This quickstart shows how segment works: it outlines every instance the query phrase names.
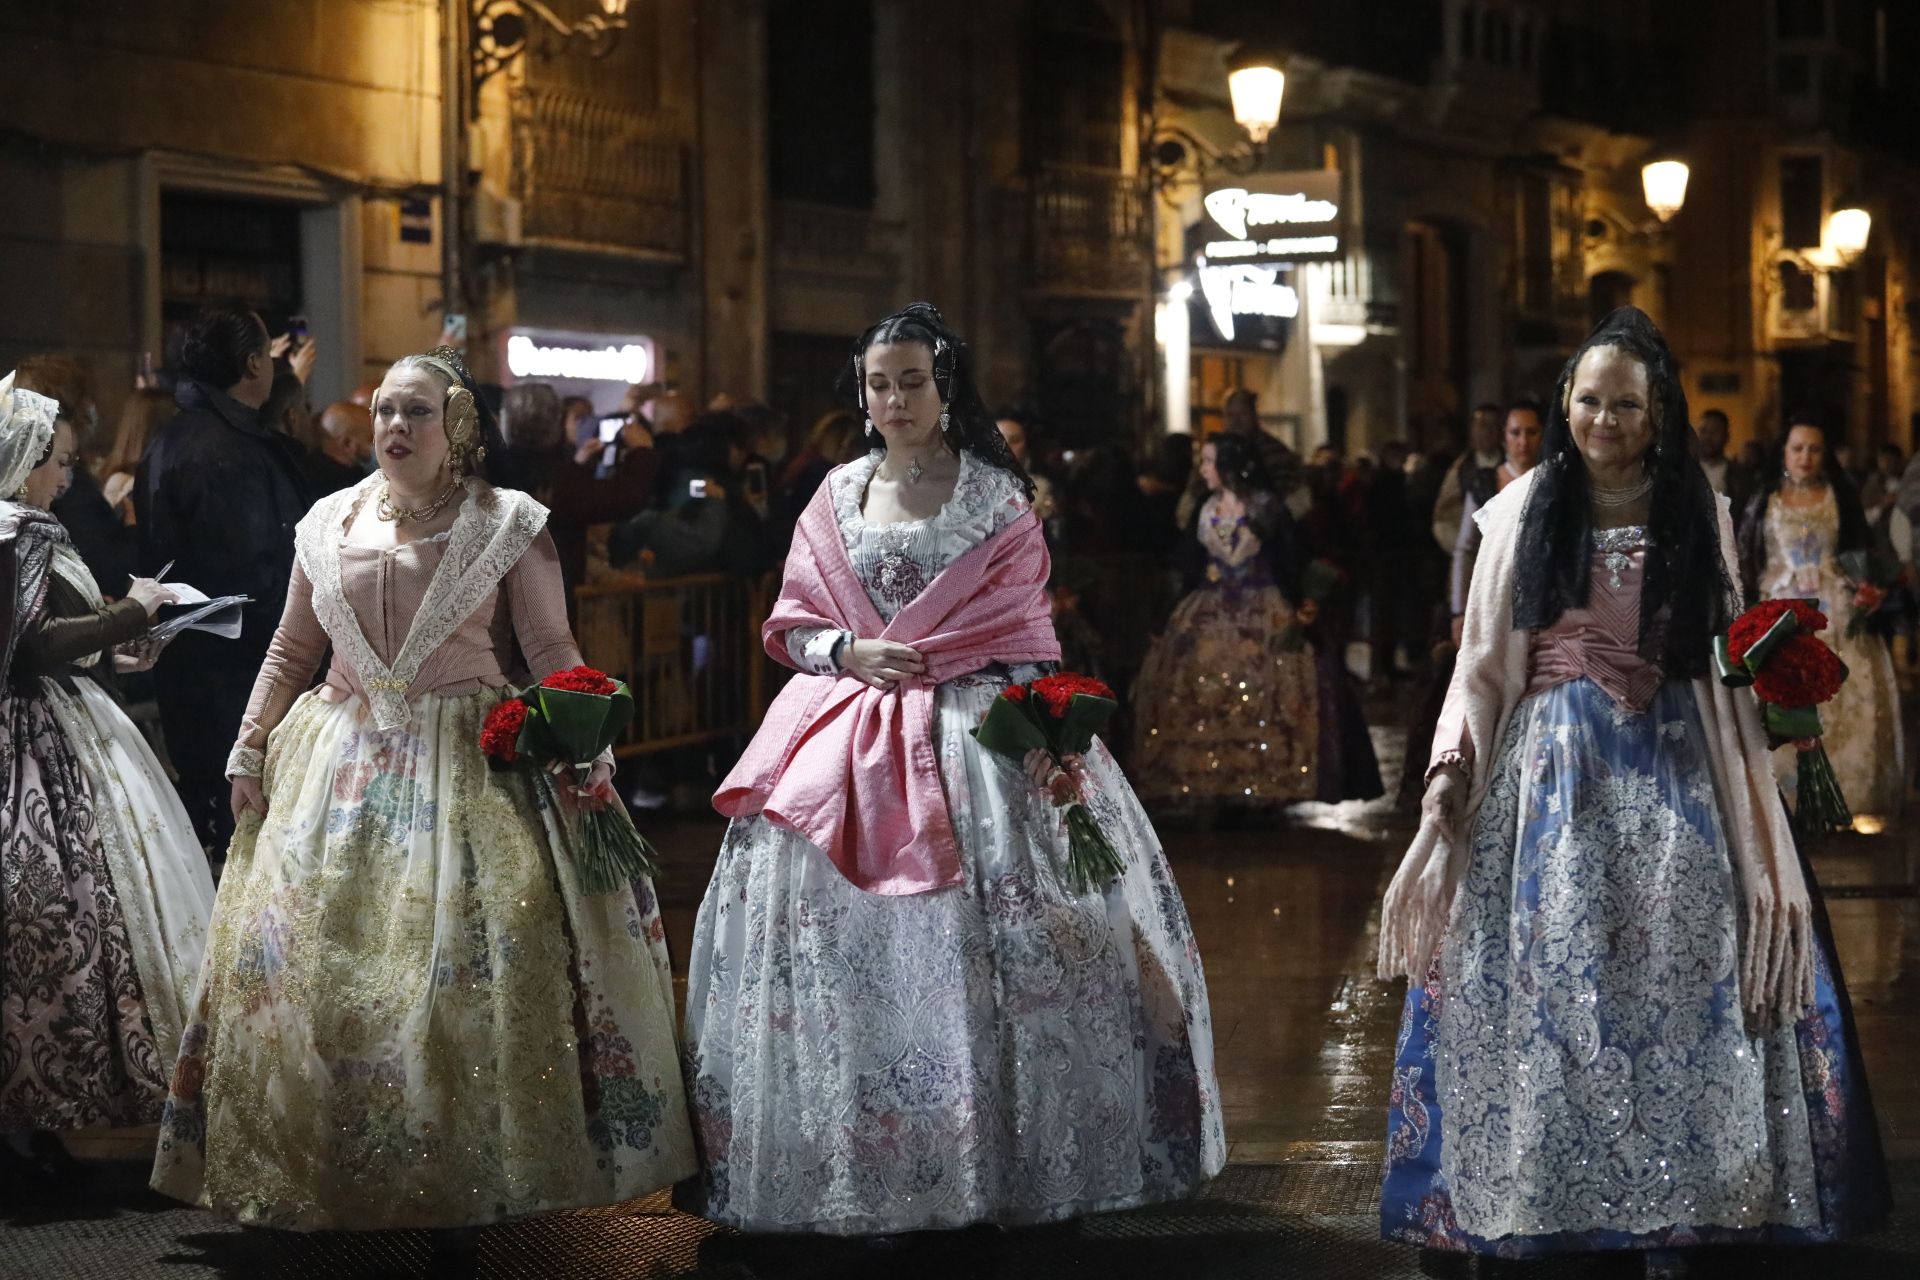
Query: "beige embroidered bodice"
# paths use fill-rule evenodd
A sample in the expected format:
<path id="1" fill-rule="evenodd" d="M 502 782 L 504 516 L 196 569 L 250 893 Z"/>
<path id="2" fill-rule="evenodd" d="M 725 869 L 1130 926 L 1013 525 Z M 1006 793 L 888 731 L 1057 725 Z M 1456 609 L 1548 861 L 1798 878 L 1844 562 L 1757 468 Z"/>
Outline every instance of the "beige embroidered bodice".
<path id="1" fill-rule="evenodd" d="M 367 700 L 382 728 L 398 728 L 408 719 L 408 701 L 426 694 L 455 696 L 580 664 L 580 654 L 567 624 L 565 591 L 555 546 L 544 528 L 546 510 L 525 494 L 472 482 L 455 524 L 442 535 L 384 549 L 346 540 L 354 513 L 379 479 L 375 478 L 320 502 L 301 524 L 287 604 L 252 693 L 228 773 L 256 772 L 270 732 L 306 688 L 331 642 L 334 656 L 319 696 L 334 703 L 356 697 Z"/>

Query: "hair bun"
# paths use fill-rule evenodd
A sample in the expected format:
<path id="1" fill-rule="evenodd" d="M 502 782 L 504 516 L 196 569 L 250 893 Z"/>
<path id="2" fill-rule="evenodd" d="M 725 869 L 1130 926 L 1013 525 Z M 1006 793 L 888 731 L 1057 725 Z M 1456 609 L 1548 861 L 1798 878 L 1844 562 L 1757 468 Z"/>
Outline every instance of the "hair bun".
<path id="1" fill-rule="evenodd" d="M 927 301 L 916 301 L 903 308 L 899 315 L 911 316 L 944 330 L 948 327 L 943 316 L 936 306 Z"/>

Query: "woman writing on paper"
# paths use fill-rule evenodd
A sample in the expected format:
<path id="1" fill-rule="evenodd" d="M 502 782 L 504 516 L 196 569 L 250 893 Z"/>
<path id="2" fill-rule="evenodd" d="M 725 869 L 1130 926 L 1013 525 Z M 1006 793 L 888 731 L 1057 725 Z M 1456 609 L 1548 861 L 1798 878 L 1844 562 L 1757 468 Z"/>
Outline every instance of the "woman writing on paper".
<path id="1" fill-rule="evenodd" d="M 52 1131 L 158 1121 L 202 954 L 215 888 L 188 817 L 147 743 L 100 681 L 110 653 L 147 635 L 153 614 L 172 594 L 149 579 L 134 578 L 126 599 L 109 605 L 48 506 L 65 487 L 75 452 L 74 432 L 55 401 L 14 386 L 12 375 L 0 381 L 0 577 L 7 604 L 0 644 L 0 731 L 7 735 L 0 768 L 0 814 L 4 814 L 4 920 L 0 925 L 0 1167 L 7 1182 L 45 1189 L 76 1172 Z"/>

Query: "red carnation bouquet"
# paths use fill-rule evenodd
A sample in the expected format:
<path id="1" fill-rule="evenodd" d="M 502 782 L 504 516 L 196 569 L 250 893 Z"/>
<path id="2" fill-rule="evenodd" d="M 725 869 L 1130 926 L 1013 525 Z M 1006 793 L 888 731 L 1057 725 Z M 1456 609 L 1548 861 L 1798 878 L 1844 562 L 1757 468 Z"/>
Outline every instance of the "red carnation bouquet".
<path id="1" fill-rule="evenodd" d="M 555 765 L 570 766 L 576 779 L 585 780 L 596 758 L 617 739 L 635 713 L 628 686 L 593 668 L 580 666 L 553 673 L 535 686 L 496 705 L 483 722 L 479 747 L 493 769 L 526 768 L 558 812 L 559 798 L 552 778 Z M 579 808 L 579 880 L 583 890 L 594 895 L 623 889 L 638 877 L 657 875 L 657 854 L 635 827 L 623 804 L 616 801 L 601 808 Z"/>
<path id="2" fill-rule="evenodd" d="M 1845 635 L 1851 640 L 1869 630 L 1888 606 L 1903 577 L 1903 569 L 1896 557 L 1877 549 L 1861 549 L 1842 553 L 1838 558 L 1839 567 L 1854 591 Z"/>
<path id="3" fill-rule="evenodd" d="M 1799 751 L 1795 818 L 1802 830 L 1812 833 L 1841 830 L 1851 825 L 1851 815 L 1820 739 L 1823 732 L 1817 706 L 1834 698 L 1847 677 L 1847 667 L 1817 633 L 1829 626 L 1826 616 L 1809 600 L 1785 599 L 1764 602 L 1745 611 L 1715 643 L 1715 659 L 1721 683 L 1734 687 L 1750 685 L 1761 702 L 1764 722 L 1771 738 L 1792 742 Z"/>
<path id="4" fill-rule="evenodd" d="M 1044 752 L 1052 767 L 1045 785 L 1054 805 L 1067 807 L 1066 822 L 1069 840 L 1068 881 L 1078 893 L 1103 886 L 1124 870 L 1124 862 L 1086 804 L 1082 784 L 1082 758 L 1118 709 L 1114 690 L 1095 678 L 1065 672 L 1007 688 L 995 699 L 973 734 L 981 746 L 1027 767 L 1033 752 Z"/>

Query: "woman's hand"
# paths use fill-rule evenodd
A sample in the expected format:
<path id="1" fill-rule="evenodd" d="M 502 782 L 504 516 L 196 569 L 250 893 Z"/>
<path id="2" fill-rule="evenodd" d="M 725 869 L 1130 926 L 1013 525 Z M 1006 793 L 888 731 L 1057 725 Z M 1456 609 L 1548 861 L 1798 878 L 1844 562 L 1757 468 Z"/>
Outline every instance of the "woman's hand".
<path id="1" fill-rule="evenodd" d="M 240 818 L 244 813 L 251 811 L 264 818 L 267 813 L 267 803 L 260 778 L 240 774 L 231 779 L 230 807 L 235 818 Z"/>
<path id="2" fill-rule="evenodd" d="M 1468 780 L 1461 770 L 1445 766 L 1437 771 L 1429 782 L 1422 800 L 1423 819 L 1438 821 L 1449 833 L 1457 833 L 1467 797 Z"/>
<path id="3" fill-rule="evenodd" d="M 595 462 L 604 451 L 606 445 L 595 435 L 577 446 L 574 455 L 574 464 L 583 466 Z"/>
<path id="4" fill-rule="evenodd" d="M 1030 780 L 1058 807 L 1077 802 L 1082 797 L 1077 777 L 1082 765 L 1082 757 L 1073 754 L 1066 757 L 1057 765 L 1050 751 L 1044 748 L 1034 748 L 1023 758 L 1023 767 Z"/>
<path id="5" fill-rule="evenodd" d="M 553 769 L 562 790 L 573 805 L 585 810 L 599 810 L 619 802 L 619 797 L 611 782 L 612 766 L 605 762 L 594 762 L 583 784 L 579 782 L 573 770 L 563 763 L 556 762 Z"/>
<path id="6" fill-rule="evenodd" d="M 890 689 L 903 680 L 924 675 L 926 671 L 925 661 L 917 651 L 907 646 L 884 640 L 855 639 L 842 648 L 841 660 L 843 672 L 877 689 Z"/>
<path id="7" fill-rule="evenodd" d="M 150 621 L 161 606 L 173 602 L 176 597 L 173 587 L 158 582 L 151 578 L 136 577 L 132 579 L 125 597 L 141 603 Z"/>

